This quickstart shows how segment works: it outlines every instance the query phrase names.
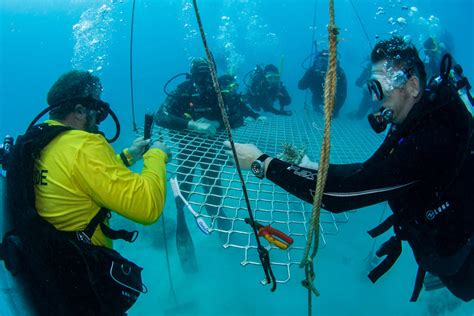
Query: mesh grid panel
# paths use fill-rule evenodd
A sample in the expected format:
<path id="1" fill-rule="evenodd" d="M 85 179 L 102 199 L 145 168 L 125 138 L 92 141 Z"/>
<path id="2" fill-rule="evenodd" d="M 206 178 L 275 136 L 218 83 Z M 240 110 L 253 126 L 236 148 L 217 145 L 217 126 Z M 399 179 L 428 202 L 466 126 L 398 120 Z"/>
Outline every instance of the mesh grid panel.
<path id="1" fill-rule="evenodd" d="M 225 248 L 231 247 L 241 249 L 243 253 L 242 265 L 260 265 L 253 231 L 243 220 L 248 217 L 248 213 L 237 171 L 233 164 L 233 158 L 224 154 L 223 143 L 227 138 L 227 131 L 220 131 L 215 137 L 203 136 L 191 131 L 175 131 L 156 127 L 153 138 L 162 140 L 171 148 L 174 158 L 167 166 L 169 177 L 177 176 L 181 191 L 193 208 L 206 221 L 212 232 L 218 231 Z M 298 199 L 267 180 L 258 180 L 251 172 L 243 171 L 244 178 L 255 220 L 264 225 L 268 224 L 292 237 L 295 243 L 287 250 L 280 250 L 263 239 L 261 241 L 269 250 L 273 270 L 278 282 L 287 282 L 291 277 L 291 267 L 298 264 L 302 258 L 311 214 L 311 205 Z M 262 151 L 272 156 L 282 152 L 282 145 L 287 143 L 306 148 L 306 153 L 312 161 L 318 161 L 324 123 L 322 116 L 305 113 L 289 117 L 279 116 L 270 116 L 265 122 L 253 122 L 232 131 L 235 142 L 256 144 Z M 372 132 L 366 122 L 358 122 L 342 118 L 333 120 L 332 131 L 331 163 L 344 163 L 365 161 L 382 141 L 383 137 Z M 346 213 L 335 214 L 322 210 L 320 228 L 320 247 L 326 247 L 328 236 L 337 234 L 341 226 L 349 220 Z M 220 183 L 215 179 L 220 177 Z"/>

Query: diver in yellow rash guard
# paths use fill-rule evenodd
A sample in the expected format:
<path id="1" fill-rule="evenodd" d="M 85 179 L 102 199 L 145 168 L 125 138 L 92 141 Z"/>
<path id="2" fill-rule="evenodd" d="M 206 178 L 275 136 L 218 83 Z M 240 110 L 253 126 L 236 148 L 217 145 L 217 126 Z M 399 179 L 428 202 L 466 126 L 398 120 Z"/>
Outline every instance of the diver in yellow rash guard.
<path id="1" fill-rule="evenodd" d="M 94 133 L 98 131 L 97 123 L 97 111 L 90 111 L 85 105 L 72 103 L 65 107 L 63 106 L 50 112 L 50 120 L 45 122 L 51 125 L 65 125 L 75 129 L 61 134 L 46 146 L 36 164 L 35 192 L 36 196 L 36 209 L 41 216 L 61 231 L 75 231 L 84 229 L 102 207 L 112 210 L 133 221 L 142 224 L 153 224 L 159 217 L 164 207 L 166 182 L 165 165 L 168 150 L 166 145 L 156 142 L 144 155 L 144 168 L 141 175 L 131 172 L 118 157 L 102 135 Z M 85 72 L 72 71 L 62 76 L 51 88 L 48 94 L 48 105 L 55 105 L 67 99 L 82 97 L 89 95 L 100 100 L 102 87 L 98 78 Z M 149 142 L 136 140 L 129 150 L 124 150 L 128 165 L 141 158 Z M 93 244 L 111 247 L 112 242 L 97 228 L 92 238 Z M 87 85 L 88 79 L 91 84 Z"/>
<path id="2" fill-rule="evenodd" d="M 80 130 L 73 130 L 65 132 L 50 142 L 36 162 L 36 177 L 35 181 L 36 203 L 36 209 L 41 216 L 61 231 L 74 231 L 83 230 L 102 207 L 112 210 L 128 219 L 138 223 L 147 225 L 156 222 L 164 208 L 166 183 L 165 169 L 166 153 L 159 149 L 153 147 L 144 154 L 144 167 L 141 174 L 131 172 L 114 152 L 103 136 Z M 111 240 L 103 235 L 98 226 L 92 240 L 93 244 L 111 247 Z M 142 150 L 149 142 L 138 139 L 139 147 L 131 146 L 133 152 Z M 56 120 L 47 120 L 48 125 L 65 125 Z"/>
<path id="3" fill-rule="evenodd" d="M 113 148 L 99 131 L 98 126 L 110 113 L 117 126 L 116 140 L 120 130 L 118 120 L 108 104 L 100 99 L 102 88 L 99 78 L 86 71 L 73 70 L 63 75 L 51 87 L 47 99 L 50 106 L 37 117 L 24 134 L 17 139 L 7 170 L 7 206 L 15 227 L 4 236 L 0 249 L 1 259 L 24 279 L 37 315 L 123 315 L 146 290 L 141 280 L 141 268 L 112 249 L 111 237 L 131 240 L 133 235 L 124 231 L 113 231 L 107 225 L 107 209 L 117 213 L 132 221 L 145 225 L 155 223 L 160 216 L 165 203 L 166 177 L 165 164 L 171 154 L 165 144 L 139 138 L 119 155 L 115 155 Z M 145 163 L 141 174 L 134 173 L 126 167 L 143 157 Z M 50 119 L 42 124 L 32 126 L 41 115 L 49 111 Z M 8 249 L 15 249 L 14 254 Z"/>

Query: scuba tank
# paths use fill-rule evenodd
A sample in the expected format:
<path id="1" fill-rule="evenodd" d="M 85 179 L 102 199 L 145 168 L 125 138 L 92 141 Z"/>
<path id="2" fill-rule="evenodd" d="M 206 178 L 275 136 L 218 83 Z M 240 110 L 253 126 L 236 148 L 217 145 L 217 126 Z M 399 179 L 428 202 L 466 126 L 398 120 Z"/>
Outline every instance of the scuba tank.
<path id="1" fill-rule="evenodd" d="M 431 79 L 428 86 L 440 86 L 444 81 L 449 85 L 456 91 L 470 113 L 473 115 L 472 105 L 474 107 L 474 98 L 470 90 L 471 86 L 468 79 L 463 75 L 463 70 L 460 64 L 451 67 L 452 58 L 450 54 L 445 54 L 442 59 L 441 64 L 441 71 L 439 76 Z"/>
<path id="2" fill-rule="evenodd" d="M 4 143 L 0 145 L 0 165 L 2 170 L 5 171 L 7 170 L 7 167 L 10 154 L 13 146 L 14 140 L 12 136 L 10 135 L 6 135 L 4 139 Z"/>
<path id="3" fill-rule="evenodd" d="M 471 86 L 467 78 L 463 74 L 463 70 L 461 65 L 457 64 L 452 68 L 450 72 L 449 79 L 456 89 L 461 99 L 464 103 L 471 114 L 473 115 L 472 105 L 474 107 L 474 98 L 470 90 Z"/>

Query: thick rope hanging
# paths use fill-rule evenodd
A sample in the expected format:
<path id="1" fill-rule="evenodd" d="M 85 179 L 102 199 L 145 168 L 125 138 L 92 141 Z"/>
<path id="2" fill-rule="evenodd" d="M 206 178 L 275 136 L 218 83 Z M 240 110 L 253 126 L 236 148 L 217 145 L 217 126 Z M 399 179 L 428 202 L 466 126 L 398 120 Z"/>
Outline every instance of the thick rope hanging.
<path id="1" fill-rule="evenodd" d="M 271 268 L 270 259 L 268 251 L 260 242 L 257 230 L 256 225 L 252 225 L 254 222 L 254 218 L 252 212 L 248 195 L 241 169 L 239 164 L 228 117 L 219 85 L 215 65 L 213 61 L 212 55 L 208 46 L 198 7 L 197 0 L 193 0 L 193 4 L 198 25 L 205 50 L 210 70 L 214 88 L 217 95 L 219 107 L 220 107 L 222 119 L 227 132 L 229 141 L 231 145 L 234 160 L 242 186 L 242 189 L 246 203 L 251 225 L 253 229 L 257 244 L 257 248 L 259 256 L 265 275 L 265 284 L 269 284 L 272 283 L 272 292 L 276 290 L 276 280 Z"/>
<path id="2" fill-rule="evenodd" d="M 133 42 L 134 26 L 135 4 L 136 0 L 133 0 L 132 7 L 131 27 L 130 42 L 129 62 L 130 82 L 131 103 L 132 121 L 133 127 L 133 131 L 136 132 L 138 131 L 136 123 L 135 115 L 134 102 L 134 97 L 133 76 Z"/>
<path id="3" fill-rule="evenodd" d="M 328 27 L 329 39 L 329 60 L 328 69 L 325 80 L 325 125 L 318 172 L 315 194 L 313 203 L 311 220 L 303 259 L 300 264 L 300 267 L 305 268 L 305 274 L 306 278 L 303 282 L 303 286 L 308 287 L 308 294 L 309 314 L 311 314 L 311 291 L 318 297 L 319 293 L 313 283 L 315 277 L 314 272 L 314 264 L 313 260 L 317 253 L 319 245 L 320 223 L 320 213 L 322 198 L 326 181 L 329 164 L 330 146 L 330 136 L 331 120 L 335 102 L 335 98 L 337 79 L 337 38 L 338 30 L 335 25 L 334 8 L 334 0 L 329 0 L 329 11 L 330 19 Z M 311 255 L 308 254 L 313 247 Z"/>

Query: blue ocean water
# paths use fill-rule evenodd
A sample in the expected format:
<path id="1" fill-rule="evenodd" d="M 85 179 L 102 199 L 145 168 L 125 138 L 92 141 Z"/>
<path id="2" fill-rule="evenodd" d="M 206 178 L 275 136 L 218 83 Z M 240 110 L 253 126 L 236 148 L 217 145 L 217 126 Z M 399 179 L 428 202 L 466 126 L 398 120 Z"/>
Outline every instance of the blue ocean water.
<path id="1" fill-rule="evenodd" d="M 21 134 L 34 116 L 45 106 L 46 93 L 58 76 L 74 67 L 91 70 L 101 77 L 104 88 L 104 99 L 110 103 L 121 121 L 123 130 L 121 140 L 115 144 L 117 151 L 133 139 L 130 103 L 129 59 L 132 0 L 1 0 L 0 8 L 0 136 Z M 200 272 L 194 276 L 183 275 L 174 251 L 170 253 L 173 280 L 178 302 L 171 295 L 160 229 L 144 228 L 144 237 L 133 246 L 118 244 L 118 248 L 145 267 L 144 277 L 149 284 L 150 292 L 142 297 L 129 314 L 135 315 L 254 315 L 265 313 L 276 315 L 304 315 L 307 309 L 306 292 L 299 283 L 303 277 L 303 271 L 294 271 L 290 283 L 280 284 L 276 294 L 258 283 L 263 277 L 261 270 L 240 267 L 241 257 L 234 251 L 222 249 L 217 238 L 205 241 L 196 235 L 196 241 Z M 305 94 L 295 86 L 303 73 L 301 63 L 311 50 L 314 12 L 316 7 L 315 38 L 321 48 L 327 45 L 328 1 L 292 0 L 208 0 L 199 2 L 204 25 L 219 71 L 234 70 L 239 80 L 258 63 L 273 63 L 282 69 L 282 76 L 293 99 L 292 111 L 302 110 Z M 313 301 L 314 315 L 474 315 L 474 305 L 457 302 L 446 292 L 440 292 L 415 304 L 408 302 L 416 271 L 413 259 L 407 250 L 391 271 L 375 285 L 370 284 L 363 269 L 364 261 L 372 242 L 364 232 L 378 222 L 380 208 L 374 207 L 352 215 L 350 222 L 321 254 L 317 266 L 317 279 L 321 297 Z M 354 84 L 363 63 L 377 37 L 388 38 L 391 32 L 410 37 L 418 48 L 429 35 L 447 38 L 456 61 L 463 65 L 465 75 L 473 79 L 474 29 L 472 22 L 474 3 L 470 0 L 436 1 L 420 0 L 352 0 L 355 10 L 349 0 L 336 0 L 336 23 L 340 30 L 338 50 L 340 62 L 348 78 L 348 97 L 342 113 L 355 111 L 361 92 Z M 205 56 L 191 2 L 187 0 L 137 0 L 135 10 L 133 55 L 135 108 L 138 124 L 146 111 L 156 110 L 164 99 L 163 85 L 172 75 L 188 71 L 191 57 Z M 355 13 L 357 12 L 367 32 L 367 38 Z M 112 126 L 105 124 L 105 132 L 112 132 Z M 175 214 L 172 205 L 164 213 Z"/>

